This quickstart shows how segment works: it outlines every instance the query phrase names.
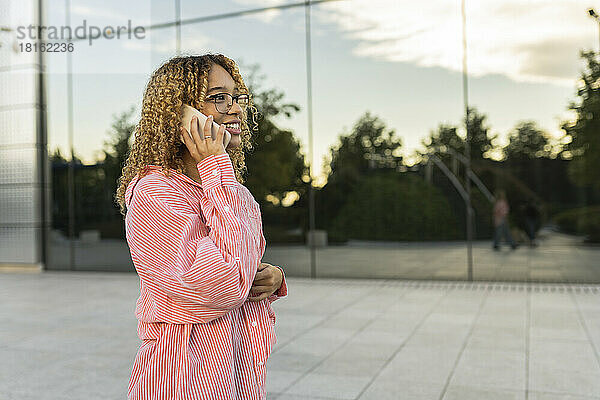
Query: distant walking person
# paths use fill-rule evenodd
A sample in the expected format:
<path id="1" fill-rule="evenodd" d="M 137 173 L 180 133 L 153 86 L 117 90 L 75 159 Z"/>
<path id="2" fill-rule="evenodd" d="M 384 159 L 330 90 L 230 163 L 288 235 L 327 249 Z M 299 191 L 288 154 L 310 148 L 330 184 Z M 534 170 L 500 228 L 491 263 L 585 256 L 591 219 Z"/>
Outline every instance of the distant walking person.
<path id="1" fill-rule="evenodd" d="M 530 240 L 530 247 L 536 247 L 538 244 L 536 240 L 536 237 L 539 219 L 540 219 L 540 212 L 534 200 L 535 199 L 530 199 L 525 206 L 524 211 L 525 221 L 527 230 L 527 234 Z"/>
<path id="2" fill-rule="evenodd" d="M 502 237 L 504 237 L 514 251 L 517 247 L 510 233 L 507 217 L 510 210 L 506 197 L 505 190 L 499 190 L 496 197 L 496 201 L 494 205 L 493 213 L 494 225 L 495 229 L 493 246 L 494 250 L 499 250 Z"/>

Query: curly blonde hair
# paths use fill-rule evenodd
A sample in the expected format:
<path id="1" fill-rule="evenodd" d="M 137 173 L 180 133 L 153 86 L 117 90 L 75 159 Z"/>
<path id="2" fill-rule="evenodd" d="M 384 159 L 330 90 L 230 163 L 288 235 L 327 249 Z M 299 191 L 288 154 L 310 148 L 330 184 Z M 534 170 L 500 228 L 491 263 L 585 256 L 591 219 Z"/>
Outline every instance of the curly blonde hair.
<path id="1" fill-rule="evenodd" d="M 212 64 L 219 64 L 231 75 L 240 93 L 249 94 L 250 100 L 248 107 L 243 112 L 241 118 L 241 145 L 234 149 L 226 149 L 232 161 L 238 182 L 244 183 L 243 175 L 246 171 L 245 158 L 245 150 L 252 150 L 251 135 L 248 123 L 248 110 L 252 111 L 253 132 L 257 129 L 256 117 L 258 113 L 253 103 L 251 94 L 243 81 L 236 63 L 225 55 L 211 53 L 199 56 L 179 56 L 171 58 L 160 66 L 151 76 L 144 92 L 140 119 L 134 130 L 135 139 L 129 151 L 127 159 L 122 169 L 122 174 L 119 178 L 115 198 L 120 207 L 121 214 L 126 215 L 125 193 L 129 182 L 137 175 L 144 176 L 147 172 L 146 168 L 148 164 L 159 165 L 166 176 L 170 176 L 170 168 L 184 174 L 183 153 L 186 145 L 181 141 L 179 131 L 181 116 L 181 107 L 184 103 L 198 109 L 202 108 L 208 87 L 208 74 Z"/>

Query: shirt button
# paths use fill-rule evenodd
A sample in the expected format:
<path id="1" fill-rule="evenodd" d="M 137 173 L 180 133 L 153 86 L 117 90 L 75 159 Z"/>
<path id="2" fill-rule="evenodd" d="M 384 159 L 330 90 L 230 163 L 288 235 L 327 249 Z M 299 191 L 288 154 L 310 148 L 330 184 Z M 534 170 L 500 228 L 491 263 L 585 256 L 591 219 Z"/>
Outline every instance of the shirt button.
<path id="1" fill-rule="evenodd" d="M 258 365 L 262 366 L 264 364 L 262 363 L 264 362 L 260 361 L 259 360 Z"/>
<path id="2" fill-rule="evenodd" d="M 216 170 L 215 169 L 212 173 L 213 176 L 217 176 L 218 175 L 218 171 Z"/>
<path id="3" fill-rule="evenodd" d="M 229 212 L 230 209 L 229 206 L 224 206 L 224 210 L 227 212 Z"/>
<path id="4" fill-rule="evenodd" d="M 256 321 L 252 321 L 252 323 L 251 323 L 253 327 L 256 327 L 257 326 L 257 322 Z"/>

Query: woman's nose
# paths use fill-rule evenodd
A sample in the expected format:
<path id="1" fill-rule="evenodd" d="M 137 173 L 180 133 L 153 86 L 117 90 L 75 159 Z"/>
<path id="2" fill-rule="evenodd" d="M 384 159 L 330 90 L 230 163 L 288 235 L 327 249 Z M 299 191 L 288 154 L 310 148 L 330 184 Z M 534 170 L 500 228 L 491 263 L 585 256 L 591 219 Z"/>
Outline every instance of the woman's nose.
<path id="1" fill-rule="evenodd" d="M 238 101 L 233 101 L 233 103 L 229 111 L 229 114 L 241 114 L 242 110 L 240 106 L 237 102 Z"/>

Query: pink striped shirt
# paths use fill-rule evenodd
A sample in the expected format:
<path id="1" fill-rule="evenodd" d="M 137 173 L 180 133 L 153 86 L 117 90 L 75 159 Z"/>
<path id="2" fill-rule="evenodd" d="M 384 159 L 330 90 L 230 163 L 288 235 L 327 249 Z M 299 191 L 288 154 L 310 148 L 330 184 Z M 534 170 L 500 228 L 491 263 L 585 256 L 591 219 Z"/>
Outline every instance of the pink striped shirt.
<path id="1" fill-rule="evenodd" d="M 246 301 L 265 248 L 260 207 L 247 188 L 237 181 L 229 155 L 225 153 L 206 157 L 197 166 L 202 184 L 172 169 L 169 178 L 155 165 L 147 165 L 147 175 L 134 177 L 127 187 L 125 198 L 127 209 L 125 221 L 126 235 L 133 263 L 140 278 L 140 296 L 136 303 L 135 314 L 138 320 L 138 335 L 142 342 L 135 357 L 128 388 L 128 399 L 262 399 L 265 395 L 266 362 L 277 339 L 274 330 L 276 317 L 270 303 L 288 294 L 285 278 L 277 292 L 260 302 Z"/>

